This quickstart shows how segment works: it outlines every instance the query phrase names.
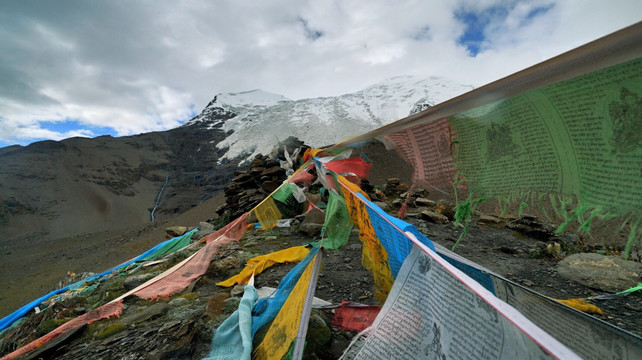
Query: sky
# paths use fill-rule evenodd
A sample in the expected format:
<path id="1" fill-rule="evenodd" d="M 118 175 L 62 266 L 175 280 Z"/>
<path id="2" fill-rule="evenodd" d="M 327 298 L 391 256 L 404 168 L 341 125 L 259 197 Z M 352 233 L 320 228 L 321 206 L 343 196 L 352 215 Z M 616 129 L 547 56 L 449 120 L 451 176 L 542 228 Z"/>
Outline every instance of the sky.
<path id="1" fill-rule="evenodd" d="M 480 86 L 516 72 L 642 20 L 642 0 L 535 0 L 531 1 L 499 0 L 433 0 L 429 1 L 337 0 L 216 1 L 202 0 L 172 1 L 161 0 L 59 1 L 10 0 L 0 3 L 0 147 L 48 139 L 55 140 L 76 136 L 92 137 L 102 135 L 121 136 L 174 128 L 198 114 L 216 94 L 260 89 L 283 95 L 293 100 L 350 93 L 395 76 L 410 75 L 423 77 L 438 76 L 465 84 Z"/>

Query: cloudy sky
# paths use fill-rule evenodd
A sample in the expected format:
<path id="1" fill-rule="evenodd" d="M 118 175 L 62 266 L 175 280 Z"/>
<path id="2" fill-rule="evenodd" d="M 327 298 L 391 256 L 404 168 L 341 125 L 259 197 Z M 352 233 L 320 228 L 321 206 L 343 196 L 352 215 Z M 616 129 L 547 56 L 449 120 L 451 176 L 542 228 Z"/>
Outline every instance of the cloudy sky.
<path id="1" fill-rule="evenodd" d="M 476 86 L 480 86 L 642 20 L 642 0 L 526 0 L 336 1 L 313 0 L 245 1 L 159 1 L 11 0 L 0 3 L 0 147 L 46 139 L 57 140 L 72 136 L 127 135 L 176 127 L 198 113 L 217 93 L 245 91 L 258 88 L 296 99 L 350 93 L 396 75 L 439 76 Z"/>

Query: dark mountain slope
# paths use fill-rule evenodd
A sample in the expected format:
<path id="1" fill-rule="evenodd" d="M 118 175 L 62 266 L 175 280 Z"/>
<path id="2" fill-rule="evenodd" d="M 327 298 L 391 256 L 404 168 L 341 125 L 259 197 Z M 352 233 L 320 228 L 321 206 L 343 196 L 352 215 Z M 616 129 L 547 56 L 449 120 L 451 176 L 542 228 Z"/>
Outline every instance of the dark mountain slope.
<path id="1" fill-rule="evenodd" d="M 214 146 L 226 136 L 218 127 L 208 126 L 208 121 L 190 126 L 126 137 L 71 138 L 57 142 L 53 141 L 38 142 L 25 147 L 12 146 L 0 150 L 0 225 L 3 229 L 0 242 L 28 239 L 51 239 L 150 222 L 153 208 L 156 219 L 163 219 L 186 210 L 219 192 L 235 170 L 237 163 L 231 162 L 216 166 L 221 151 Z"/>

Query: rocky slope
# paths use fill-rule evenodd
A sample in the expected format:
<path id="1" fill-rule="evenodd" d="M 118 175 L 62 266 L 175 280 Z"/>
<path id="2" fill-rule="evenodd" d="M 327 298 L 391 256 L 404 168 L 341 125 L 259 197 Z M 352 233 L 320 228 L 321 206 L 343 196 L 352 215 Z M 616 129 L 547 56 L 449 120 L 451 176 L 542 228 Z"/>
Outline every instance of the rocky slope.
<path id="1" fill-rule="evenodd" d="M 203 129 L 193 126 L 166 131 L 119 138 L 103 137 L 94 139 L 72 138 L 58 142 L 50 141 L 38 142 L 25 147 L 11 147 L 0 150 L 0 161 L 3 165 L 0 174 L 0 220 L 3 230 L 0 240 L 2 244 L 23 239 L 34 241 L 57 238 L 150 222 L 152 209 L 157 220 L 186 210 L 220 191 L 235 169 L 236 163 L 215 165 L 221 152 L 211 143 L 224 138 L 224 133 L 219 129 Z"/>
<path id="2" fill-rule="evenodd" d="M 133 297 L 126 299 L 123 314 L 118 318 L 104 319 L 72 331 L 22 358 L 25 359 L 50 358 L 68 359 L 87 358 L 187 359 L 199 359 L 207 356 L 213 332 L 238 306 L 243 287 L 227 288 L 219 287 L 215 283 L 239 272 L 248 258 L 317 240 L 324 216 L 313 211 L 305 215 L 305 221 L 288 228 L 276 228 L 269 231 L 249 230 L 239 242 L 227 245 L 216 254 L 207 272 L 187 289 L 167 299 L 152 302 Z M 604 289 L 564 276 L 557 262 L 572 253 L 597 250 L 585 246 L 578 235 L 556 236 L 549 230 L 551 226 L 530 216 L 521 218 L 497 217 L 476 213 L 468 235 L 457 248 L 457 252 L 502 275 L 538 292 L 555 298 L 586 297 L 604 293 Z M 373 184 L 379 186 L 388 198 L 379 205 L 395 216 L 405 199 L 409 199 L 406 219 L 434 241 L 450 248 L 463 229 L 453 224 L 452 203 L 430 200 L 434 195 L 423 189 L 414 189 L 406 198 L 408 170 L 379 144 L 373 143 L 359 150 L 376 160 L 372 173 Z M 73 318 L 107 302 L 185 258 L 197 249 L 176 252 L 164 262 L 136 270 L 132 268 L 100 284 L 90 292 L 77 294 L 44 308 L 42 312 L 28 316 L 24 323 L 0 335 L 0 355 L 4 355 Z M 335 304 L 345 300 L 374 305 L 379 303 L 373 296 L 372 275 L 360 265 L 362 246 L 354 229 L 347 245 L 339 250 L 326 250 L 315 296 Z M 357 332 L 342 330 L 332 323 L 334 313 L 332 309 L 313 309 L 308 332 L 305 359 L 337 359 Z M 605 311 L 598 318 L 639 335 L 642 316 L 642 297 L 636 293 L 629 296 L 595 302 Z M 256 287 L 276 287 L 294 264 L 279 264 L 258 275 L 255 282 Z M 193 225 L 203 213 L 182 219 L 184 225 Z M 202 232 L 192 239 L 197 240 L 213 230 L 201 223 Z M 402 177 L 382 180 L 388 171 L 393 171 Z M 548 251 L 549 244 L 561 244 L 559 250 Z M 315 231 L 304 228 L 304 224 L 317 225 Z"/>
<path id="3" fill-rule="evenodd" d="M 0 222 L 3 229 L 0 243 L 25 239 L 52 239 L 143 223 L 172 216 L 198 204 L 223 189 L 239 162 L 246 163 L 260 153 L 267 154 L 279 140 L 294 136 L 315 147 L 331 144 L 349 136 L 366 132 L 467 91 L 473 88 L 439 78 L 423 79 L 406 76 L 393 78 L 355 93 L 335 97 L 308 99 L 295 101 L 260 90 L 215 96 L 202 112 L 179 128 L 127 137 L 72 138 L 57 142 L 49 141 L 38 142 L 25 147 L 13 146 L 0 149 Z"/>
<path id="4" fill-rule="evenodd" d="M 273 175 L 257 173 L 245 168 L 258 152 L 269 153 L 277 141 L 298 134 L 308 145 L 318 147 L 332 143 L 349 135 L 367 131 L 471 89 L 470 87 L 435 78 L 427 79 L 399 77 L 370 87 L 362 91 L 333 98 L 308 99 L 295 101 L 259 90 L 242 93 L 217 95 L 199 115 L 179 128 L 125 137 L 72 138 L 61 141 L 44 141 L 29 145 L 0 148 L 0 239 L 0 275 L 4 280 L 0 293 L 0 316 L 6 315 L 32 300 L 50 291 L 53 283 L 67 272 L 100 271 L 125 261 L 162 240 L 162 228 L 190 209 L 198 210 L 200 221 L 217 217 L 216 210 L 223 204 L 210 201 L 235 176 L 265 177 Z M 270 189 L 261 189 L 259 194 L 239 193 L 234 201 L 253 203 Z"/>

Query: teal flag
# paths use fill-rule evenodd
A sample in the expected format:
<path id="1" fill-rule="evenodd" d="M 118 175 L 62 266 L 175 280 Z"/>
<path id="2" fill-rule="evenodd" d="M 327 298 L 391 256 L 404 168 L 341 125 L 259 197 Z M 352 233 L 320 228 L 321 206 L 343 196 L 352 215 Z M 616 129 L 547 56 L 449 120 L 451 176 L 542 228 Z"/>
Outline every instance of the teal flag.
<path id="1" fill-rule="evenodd" d="M 244 294 L 237 310 L 216 329 L 212 342 L 209 356 L 203 359 L 212 360 L 250 360 L 252 349 L 252 336 L 251 332 L 252 324 L 252 309 L 259 295 L 253 285 L 246 285 Z"/>
<path id="2" fill-rule="evenodd" d="M 162 256 L 179 250 L 185 247 L 190 244 L 191 238 L 199 229 L 194 229 L 194 230 L 187 232 L 183 235 L 175 238 L 170 241 L 160 248 L 151 254 L 145 257 L 138 260 L 139 261 L 149 261 L 154 260 Z"/>

